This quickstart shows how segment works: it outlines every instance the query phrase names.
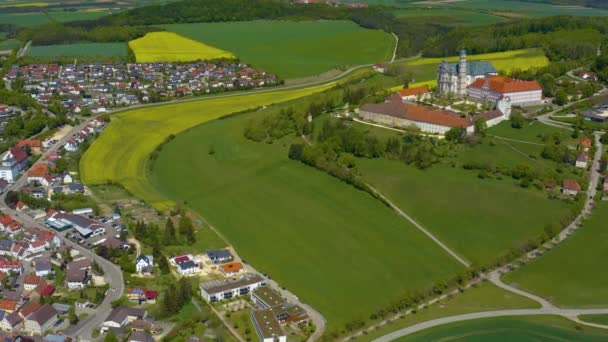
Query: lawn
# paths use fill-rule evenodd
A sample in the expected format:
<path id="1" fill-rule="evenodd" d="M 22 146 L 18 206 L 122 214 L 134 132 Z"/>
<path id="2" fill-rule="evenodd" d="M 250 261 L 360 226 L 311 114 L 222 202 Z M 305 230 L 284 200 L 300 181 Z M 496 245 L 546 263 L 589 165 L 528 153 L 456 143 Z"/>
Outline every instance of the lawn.
<path id="1" fill-rule="evenodd" d="M 522 50 L 514 50 L 503 52 L 473 55 L 467 55 L 467 60 L 472 61 L 490 61 L 499 72 L 509 73 L 515 68 L 524 70 L 529 68 L 546 66 L 549 62 L 541 49 L 524 49 Z M 458 56 L 443 58 L 418 58 L 401 62 L 398 62 L 407 67 L 413 74 L 415 83 L 411 86 L 416 86 L 424 84 L 428 84 L 432 86 L 436 85 L 437 70 L 439 65 L 444 59 L 449 62 L 453 63 L 459 60 Z"/>
<path id="2" fill-rule="evenodd" d="M 443 317 L 476 312 L 490 311 L 508 309 L 520 309 L 539 308 L 538 303 L 524 297 L 519 296 L 503 290 L 488 282 L 484 282 L 478 286 L 469 289 L 462 293 L 442 301 L 419 311 L 415 314 L 402 316 L 403 318 L 388 324 L 372 332 L 357 338 L 356 341 L 371 341 L 390 332 L 422 322 Z"/>
<path id="3" fill-rule="evenodd" d="M 554 249 L 549 254 L 530 263 L 524 267 L 506 275 L 504 281 L 541 296 L 560 306 L 569 307 L 608 307 L 608 275 L 599 267 L 602 263 L 597 261 L 604 260 L 608 257 L 608 231 L 605 224 L 608 220 L 608 203 L 600 202 L 596 206 L 590 219 L 584 223 L 581 230 Z"/>
<path id="4" fill-rule="evenodd" d="M 151 180 L 160 193 L 176 201 L 182 200 L 225 235 L 245 259 L 260 271 L 268 274 L 324 314 L 332 329 L 354 318 L 366 319 L 371 312 L 408 291 L 426 288 L 439 279 L 445 279 L 463 268 L 424 235 L 376 199 L 322 172 L 286 158 L 290 138 L 270 144 L 252 142 L 243 137 L 244 128 L 252 117 L 263 115 L 263 110 L 252 113 L 210 122 L 179 135 L 164 147 L 154 165 Z M 361 296 L 362 293 L 376 293 L 372 296 Z"/>
<path id="5" fill-rule="evenodd" d="M 516 341 L 520 342 L 559 341 L 600 342 L 608 340 L 608 331 L 586 327 L 576 330 L 576 323 L 559 316 L 521 316 L 514 317 L 488 318 L 454 323 L 426 330 L 395 340 L 399 342 L 422 341 L 444 341 L 477 342 L 488 341 L 499 342 Z"/>
<path id="6" fill-rule="evenodd" d="M 569 207 L 565 202 L 547 199 L 547 195 L 540 191 L 520 188 L 512 179 L 479 179 L 476 172 L 466 171 L 459 167 L 452 168 L 448 165 L 436 165 L 427 170 L 421 170 L 397 161 L 391 161 L 384 159 L 360 159 L 357 164 L 363 175 L 370 183 L 409 215 L 432 232 L 441 240 L 462 256 L 475 263 L 484 264 L 522 242 L 541 234 L 548 223 L 556 222 Z M 497 159 L 496 155 L 513 153 L 497 144 L 495 149 L 488 149 L 478 152 L 483 156 L 492 156 Z"/>
<path id="7" fill-rule="evenodd" d="M 85 184 L 101 184 L 109 182 L 118 182 L 134 195 L 159 209 L 167 209 L 175 204 L 156 192 L 148 181 L 146 164 L 153 151 L 169 136 L 205 122 L 233 113 L 294 99 L 331 88 L 335 83 L 293 90 L 272 90 L 249 94 L 236 94 L 203 98 L 199 100 L 174 104 L 160 105 L 126 111 L 112 117 L 112 121 L 101 136 L 96 140 L 83 156 L 80 164 L 81 178 Z"/>
<path id="8" fill-rule="evenodd" d="M 187 24 L 176 24 L 163 26 L 167 29 L 189 38 L 233 52 L 244 62 L 274 73 L 285 79 L 317 75 L 336 68 L 385 61 L 392 57 L 395 41 L 392 36 L 381 31 L 364 29 L 349 21 L 256 21 L 246 22 Z"/>
<path id="9" fill-rule="evenodd" d="M 480 12 L 459 9 L 441 8 L 432 7 L 430 8 L 415 8 L 397 9 L 390 12 L 399 17 L 412 18 L 424 18 L 427 20 L 437 20 L 445 24 L 456 26 L 474 26 L 491 25 L 506 21 L 507 20 L 503 17 Z"/>
<path id="10" fill-rule="evenodd" d="M 27 51 L 27 56 L 40 57 L 44 57 L 67 56 L 71 57 L 82 56 L 102 57 L 123 56 L 127 56 L 127 45 L 124 43 L 79 43 L 75 44 L 64 44 L 40 46 L 31 46 Z"/>
<path id="11" fill-rule="evenodd" d="M 187 62 L 201 60 L 230 59 L 237 58 L 231 53 L 184 37 L 178 34 L 171 32 L 153 32 L 145 35 L 144 37 L 130 41 L 129 46 L 135 54 L 137 62 L 147 63 L 150 62 Z"/>

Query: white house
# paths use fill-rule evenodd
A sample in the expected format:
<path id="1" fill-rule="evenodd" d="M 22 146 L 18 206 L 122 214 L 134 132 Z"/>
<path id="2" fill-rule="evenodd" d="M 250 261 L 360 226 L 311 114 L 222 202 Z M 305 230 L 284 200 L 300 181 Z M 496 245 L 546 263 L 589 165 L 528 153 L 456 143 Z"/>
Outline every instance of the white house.
<path id="1" fill-rule="evenodd" d="M 85 288 L 89 283 L 91 279 L 86 269 L 79 269 L 73 268 L 75 269 L 69 269 L 67 273 L 67 285 L 69 289 L 73 290 L 77 290 Z"/>
<path id="2" fill-rule="evenodd" d="M 3 331 L 7 331 L 9 332 L 18 330 L 22 325 L 23 321 L 19 313 L 15 312 L 9 314 L 3 311 L 1 311 L 5 313 L 4 314 L 2 321 L 0 321 L 0 327 Z"/>
<path id="3" fill-rule="evenodd" d="M 143 309 L 134 308 L 122 306 L 120 306 L 113 309 L 101 326 L 101 331 L 104 332 L 108 330 L 113 328 L 117 329 L 125 326 L 131 322 L 137 320 L 143 320 L 147 316 L 147 312 Z"/>
<path id="4" fill-rule="evenodd" d="M 565 179 L 563 184 L 562 193 L 565 195 L 571 196 L 575 196 L 581 191 L 581 187 L 580 186 L 576 180 L 569 179 Z"/>
<path id="5" fill-rule="evenodd" d="M 135 263 L 136 271 L 141 274 L 145 274 L 148 275 L 152 273 L 153 267 L 154 265 L 153 260 L 153 256 L 151 255 L 145 255 L 141 254 L 136 258 Z"/>
<path id="6" fill-rule="evenodd" d="M 188 261 L 181 262 L 177 264 L 177 271 L 182 275 L 191 275 L 196 273 L 199 271 L 199 267 L 195 262 L 191 260 L 186 260 Z"/>

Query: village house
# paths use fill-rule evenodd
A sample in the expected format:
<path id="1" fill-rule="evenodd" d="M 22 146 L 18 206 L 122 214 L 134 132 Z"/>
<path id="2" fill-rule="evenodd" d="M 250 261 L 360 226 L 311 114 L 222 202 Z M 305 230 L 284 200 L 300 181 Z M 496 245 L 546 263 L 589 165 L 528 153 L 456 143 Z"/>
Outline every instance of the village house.
<path id="1" fill-rule="evenodd" d="M 58 315 L 56 310 L 52 306 L 48 304 L 44 304 L 37 310 L 28 316 L 25 322 L 23 330 L 34 335 L 42 335 L 46 333 L 58 320 Z"/>
<path id="2" fill-rule="evenodd" d="M 244 272 L 244 267 L 242 263 L 238 262 L 228 262 L 230 263 L 223 264 L 220 266 L 220 270 L 222 274 L 226 277 L 231 277 L 236 275 L 242 272 Z"/>
<path id="3" fill-rule="evenodd" d="M 136 271 L 141 274 L 144 275 L 148 275 L 152 274 L 154 264 L 153 261 L 153 256 L 151 255 L 145 255 L 141 254 L 136 258 L 135 263 Z"/>
<path id="4" fill-rule="evenodd" d="M 565 195 L 572 196 L 576 196 L 581 191 L 581 187 L 576 180 L 569 179 L 565 179 L 563 183 L 562 193 Z"/>
<path id="5" fill-rule="evenodd" d="M 48 171 L 48 164 L 44 163 L 38 163 L 33 166 L 27 174 L 28 176 L 27 180 L 29 184 L 36 183 L 46 187 L 50 186 L 54 182 L 54 178 Z"/>
<path id="6" fill-rule="evenodd" d="M 111 329 L 118 329 L 125 326 L 130 323 L 136 320 L 142 320 L 147 317 L 147 312 L 143 309 L 133 308 L 122 306 L 114 308 L 102 324 L 101 327 L 101 331 L 105 332 Z"/>
<path id="7" fill-rule="evenodd" d="M 153 342 L 154 340 L 150 333 L 149 333 L 145 331 L 133 331 L 127 340 L 129 342 Z"/>
<path id="8" fill-rule="evenodd" d="M 585 137 L 581 139 L 579 143 L 579 150 L 583 151 L 584 152 L 588 152 L 591 147 L 592 143 L 591 139 L 587 138 L 589 137 Z"/>
<path id="9" fill-rule="evenodd" d="M 211 250 L 206 253 L 207 257 L 215 264 L 219 264 L 227 262 L 232 260 L 233 258 L 232 254 L 227 250 L 221 249 L 223 250 Z"/>
<path id="10" fill-rule="evenodd" d="M 25 150 L 25 149 L 29 149 L 33 155 L 38 155 L 42 154 L 42 143 L 40 140 L 32 139 L 28 139 L 24 140 L 20 140 L 17 144 L 17 148 L 18 147 Z"/>
<path id="11" fill-rule="evenodd" d="M 578 155 L 576 159 L 575 164 L 575 165 L 577 168 L 581 168 L 585 169 L 588 167 L 589 157 L 587 153 L 583 152 L 579 154 Z"/>
<path id="12" fill-rule="evenodd" d="M 36 275 L 26 275 L 23 279 L 23 283 L 25 291 L 31 291 L 35 289 L 42 282 L 42 278 Z"/>
<path id="13" fill-rule="evenodd" d="M 21 274 L 23 271 L 23 266 L 21 261 L 17 260 L 0 260 L 0 271 L 1 271 L 8 274 Z M 16 244 L 13 244 L 13 251 L 15 248 L 15 246 L 20 246 Z"/>
<path id="14" fill-rule="evenodd" d="M 18 312 L 21 317 L 25 320 L 29 315 L 38 310 L 41 306 L 42 305 L 37 302 L 30 302 L 22 307 Z"/>
<path id="15" fill-rule="evenodd" d="M 0 299 L 0 310 L 4 311 L 9 314 L 15 312 L 17 308 L 18 302 L 14 300 L 4 299 Z"/>
<path id="16" fill-rule="evenodd" d="M 23 320 L 20 315 L 16 312 L 10 313 L 6 312 L 3 318 L 1 322 L 0 320 L 0 328 L 1 330 L 10 332 L 19 330 L 20 328 L 23 324 Z"/>
<path id="17" fill-rule="evenodd" d="M 144 288 L 137 287 L 128 290 L 128 296 L 129 300 L 135 302 L 139 304 L 146 303 L 152 304 L 155 303 L 158 296 L 158 292 Z"/>
<path id="18" fill-rule="evenodd" d="M 87 270 L 79 269 L 69 269 L 66 275 L 67 283 L 67 287 L 71 290 L 79 290 L 85 288 L 89 284 L 91 280 L 91 276 L 89 274 Z"/>

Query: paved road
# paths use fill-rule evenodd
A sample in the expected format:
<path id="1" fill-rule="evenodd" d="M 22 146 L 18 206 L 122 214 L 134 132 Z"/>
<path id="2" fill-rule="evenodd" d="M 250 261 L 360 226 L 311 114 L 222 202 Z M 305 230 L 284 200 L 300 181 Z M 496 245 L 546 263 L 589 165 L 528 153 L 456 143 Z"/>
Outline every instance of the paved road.
<path id="1" fill-rule="evenodd" d="M 572 130 L 572 124 L 562 122 L 553 120 L 550 117 L 560 110 L 565 107 L 562 106 L 548 113 L 539 116 L 535 119 L 547 125 Z M 608 88 L 603 88 L 594 95 L 595 96 L 604 95 L 608 93 Z M 570 106 L 589 99 L 585 98 L 567 104 L 564 106 Z"/>
<path id="2" fill-rule="evenodd" d="M 497 311 L 479 312 L 441 318 L 424 322 L 402 329 L 396 331 L 373 340 L 373 342 L 387 342 L 430 328 L 451 323 L 478 319 L 498 317 L 515 316 L 544 315 L 557 315 L 569 318 L 579 315 L 592 314 L 608 314 L 608 308 L 602 309 L 569 309 L 547 308 L 541 309 L 504 310 Z"/>

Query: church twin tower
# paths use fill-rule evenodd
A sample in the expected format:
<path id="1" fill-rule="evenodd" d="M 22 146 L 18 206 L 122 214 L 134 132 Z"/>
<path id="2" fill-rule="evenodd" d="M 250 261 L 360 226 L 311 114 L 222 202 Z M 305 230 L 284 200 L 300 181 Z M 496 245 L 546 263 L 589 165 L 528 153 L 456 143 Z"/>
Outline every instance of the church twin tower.
<path id="1" fill-rule="evenodd" d="M 463 48 L 460 53 L 460 58 L 459 63 L 449 64 L 445 60 L 440 64 L 437 77 L 438 91 L 440 95 L 444 96 L 453 95 L 459 97 L 466 96 L 467 88 L 471 81 L 468 70 L 466 52 Z"/>

